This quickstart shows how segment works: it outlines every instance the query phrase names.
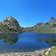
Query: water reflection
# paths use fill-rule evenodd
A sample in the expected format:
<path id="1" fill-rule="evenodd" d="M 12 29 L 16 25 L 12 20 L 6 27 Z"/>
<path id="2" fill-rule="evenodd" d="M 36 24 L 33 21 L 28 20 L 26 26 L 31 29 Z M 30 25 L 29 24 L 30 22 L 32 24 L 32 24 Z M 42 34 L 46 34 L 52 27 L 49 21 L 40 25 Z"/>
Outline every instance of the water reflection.
<path id="1" fill-rule="evenodd" d="M 41 33 L 43 34 L 39 34 L 36 36 L 40 38 L 36 38 L 37 41 L 44 42 L 48 43 L 50 46 L 56 46 L 56 34 L 45 34 Z"/>
<path id="2" fill-rule="evenodd" d="M 20 34 L 8 33 L 4 33 L 2 34 L 1 32 L 0 37 L 0 52 L 6 51 L 7 52 L 14 52 L 21 51 L 19 52 L 24 51 L 33 51 L 43 49 L 51 47 L 50 46 L 49 44 L 44 41 L 38 41 L 39 37 L 41 40 L 45 38 L 49 38 L 50 37 L 51 39 L 52 33 L 51 35 L 49 34 L 45 35 L 47 34 L 43 34 L 33 33 L 26 33 L 28 32 Z M 54 36 L 55 38 L 56 36 L 56 35 Z M 7 44 L 6 45 L 6 43 L 7 43 Z"/>
<path id="3" fill-rule="evenodd" d="M 2 40 L 6 43 L 11 45 L 12 44 L 16 43 L 18 39 L 17 36 L 17 34 L 11 33 L 0 33 L 0 40 Z"/>

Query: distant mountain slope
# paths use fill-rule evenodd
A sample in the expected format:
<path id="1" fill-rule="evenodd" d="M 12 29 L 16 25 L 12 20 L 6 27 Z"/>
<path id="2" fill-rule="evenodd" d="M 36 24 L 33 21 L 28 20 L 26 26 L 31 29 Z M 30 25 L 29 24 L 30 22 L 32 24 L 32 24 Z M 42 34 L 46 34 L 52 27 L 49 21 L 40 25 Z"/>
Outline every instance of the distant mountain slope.
<path id="1" fill-rule="evenodd" d="M 30 28 L 31 27 L 27 28 L 26 27 L 26 31 L 32 32 L 36 32 L 47 33 L 56 33 L 56 18 L 52 17 L 51 17 L 48 22 L 44 23 L 38 23 L 32 27 Z"/>

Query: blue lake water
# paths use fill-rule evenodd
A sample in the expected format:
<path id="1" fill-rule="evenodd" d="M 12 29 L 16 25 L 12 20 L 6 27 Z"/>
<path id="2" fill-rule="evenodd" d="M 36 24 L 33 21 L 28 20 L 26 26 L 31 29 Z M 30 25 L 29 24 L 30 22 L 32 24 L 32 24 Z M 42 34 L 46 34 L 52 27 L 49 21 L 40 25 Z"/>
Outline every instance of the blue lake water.
<path id="1" fill-rule="evenodd" d="M 33 33 L 25 32 L 27 33 L 17 34 L 17 36 L 18 40 L 13 44 L 9 45 L 11 44 L 8 44 L 1 39 L 0 42 L 0 51 L 5 51 L 3 52 L 7 51 L 7 52 L 11 51 L 9 52 L 14 51 L 33 51 L 41 49 L 44 49 L 50 47 L 48 43 L 39 41 L 35 39 L 42 38 L 40 39 L 45 38 L 52 38 L 50 37 L 56 38 L 56 34 L 45 34 L 37 33 Z M 13 35 L 12 33 L 12 38 L 14 38 Z"/>

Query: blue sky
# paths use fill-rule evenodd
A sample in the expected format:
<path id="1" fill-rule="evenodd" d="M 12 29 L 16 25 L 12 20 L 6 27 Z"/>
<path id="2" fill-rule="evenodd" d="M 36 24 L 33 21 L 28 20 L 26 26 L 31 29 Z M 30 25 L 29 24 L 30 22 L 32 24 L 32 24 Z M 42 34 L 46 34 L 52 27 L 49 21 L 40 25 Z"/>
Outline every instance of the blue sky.
<path id="1" fill-rule="evenodd" d="M 49 18 L 53 16 L 54 17 L 56 17 L 56 0 L 0 0 L 0 21 L 1 21 L 7 16 L 12 16 L 16 18 L 21 26 L 24 27 L 30 26 L 29 27 L 34 25 L 39 22 L 46 22 L 50 19 Z"/>

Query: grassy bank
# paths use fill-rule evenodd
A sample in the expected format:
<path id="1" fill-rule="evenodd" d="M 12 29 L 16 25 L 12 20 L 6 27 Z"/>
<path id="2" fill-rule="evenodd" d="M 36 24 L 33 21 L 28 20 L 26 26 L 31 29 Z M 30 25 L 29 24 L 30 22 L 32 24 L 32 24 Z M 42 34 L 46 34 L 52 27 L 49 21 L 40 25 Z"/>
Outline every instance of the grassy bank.
<path id="1" fill-rule="evenodd" d="M 44 51 L 41 55 L 42 56 L 56 56 L 56 46 L 54 46 Z"/>

